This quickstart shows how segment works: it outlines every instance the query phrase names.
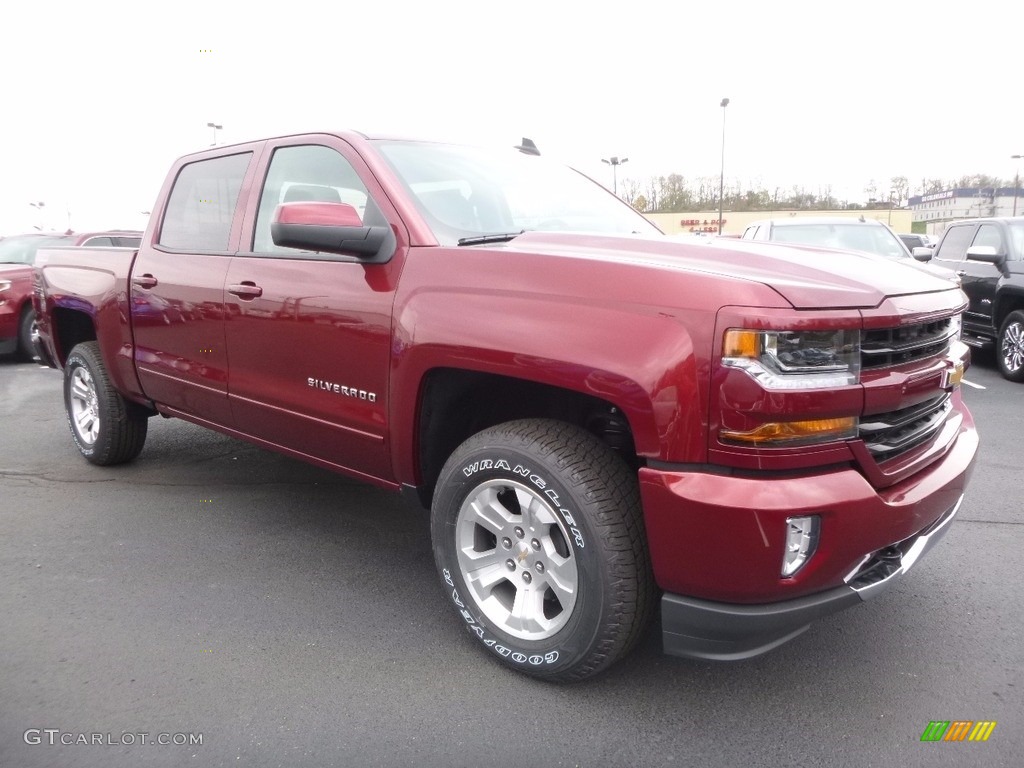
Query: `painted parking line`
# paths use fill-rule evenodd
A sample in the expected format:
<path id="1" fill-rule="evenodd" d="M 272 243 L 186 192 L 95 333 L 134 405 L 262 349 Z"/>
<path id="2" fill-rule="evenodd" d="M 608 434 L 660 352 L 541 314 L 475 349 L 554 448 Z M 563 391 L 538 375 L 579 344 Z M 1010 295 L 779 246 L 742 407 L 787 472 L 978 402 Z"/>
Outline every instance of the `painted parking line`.
<path id="1" fill-rule="evenodd" d="M 976 389 L 984 390 L 988 389 L 985 386 L 971 382 L 965 379 L 961 379 L 961 383 Z"/>

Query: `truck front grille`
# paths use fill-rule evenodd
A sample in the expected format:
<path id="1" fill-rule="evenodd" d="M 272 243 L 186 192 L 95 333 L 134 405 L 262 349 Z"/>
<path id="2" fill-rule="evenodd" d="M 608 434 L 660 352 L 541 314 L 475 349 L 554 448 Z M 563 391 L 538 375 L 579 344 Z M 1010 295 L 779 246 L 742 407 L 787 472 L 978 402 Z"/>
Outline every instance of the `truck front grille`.
<path id="1" fill-rule="evenodd" d="M 862 417 L 859 433 L 873 457 L 879 462 L 891 459 L 923 443 L 931 437 L 940 429 L 952 407 L 951 393 L 944 393 L 936 397 L 921 403 L 895 411 Z"/>
<path id="2" fill-rule="evenodd" d="M 948 317 L 939 320 L 887 329 L 871 329 L 863 332 L 861 350 L 861 369 L 871 369 L 896 365 L 943 354 L 947 351 L 959 327 L 956 317 Z"/>

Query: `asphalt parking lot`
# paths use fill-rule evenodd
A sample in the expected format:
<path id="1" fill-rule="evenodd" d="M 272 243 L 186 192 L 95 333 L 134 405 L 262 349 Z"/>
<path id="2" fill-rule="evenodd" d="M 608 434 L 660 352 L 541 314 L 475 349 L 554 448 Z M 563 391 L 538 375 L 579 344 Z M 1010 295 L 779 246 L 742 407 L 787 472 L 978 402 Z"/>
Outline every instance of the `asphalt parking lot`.
<path id="1" fill-rule="evenodd" d="M 1019 766 L 1024 749 L 1024 530 L 1020 499 L 1020 436 L 1024 431 L 1024 387 L 1000 379 L 990 355 L 976 355 L 964 392 L 982 432 L 982 454 L 958 520 L 945 540 L 892 589 L 872 602 L 820 622 L 794 641 L 759 659 L 725 665 L 664 658 L 655 627 L 637 652 L 599 679 L 565 687 L 536 682 L 499 667 L 467 636 L 438 586 L 427 537 L 427 519 L 384 492 L 178 421 L 153 420 L 144 454 L 132 465 L 104 470 L 85 463 L 74 450 L 63 415 L 59 372 L 0 359 L 0 766 L 490 766 Z M 999 723 L 986 743 L 921 743 L 920 736 L 931 720 L 990 720 Z M 60 745 L 60 734 L 96 734 L 122 743 Z M 201 738 L 202 744 L 151 744 L 162 733 L 177 741 Z"/>

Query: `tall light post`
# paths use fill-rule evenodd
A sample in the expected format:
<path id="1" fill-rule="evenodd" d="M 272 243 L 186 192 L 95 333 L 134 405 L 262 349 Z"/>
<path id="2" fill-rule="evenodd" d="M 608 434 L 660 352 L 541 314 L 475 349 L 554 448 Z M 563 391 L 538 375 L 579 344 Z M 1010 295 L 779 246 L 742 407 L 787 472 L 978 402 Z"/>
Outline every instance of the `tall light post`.
<path id="1" fill-rule="evenodd" d="M 730 98 L 722 98 L 720 105 L 722 109 L 722 131 L 721 154 L 720 190 L 719 201 L 718 235 L 721 235 L 723 226 L 722 222 L 724 213 L 724 160 L 725 142 L 726 108 L 730 102 Z"/>
<path id="2" fill-rule="evenodd" d="M 217 146 L 217 131 L 223 129 L 223 126 L 212 122 L 208 122 L 207 126 L 213 129 L 213 144 L 210 146 Z"/>
<path id="3" fill-rule="evenodd" d="M 44 222 L 44 218 L 43 209 L 45 207 L 45 203 L 42 201 L 38 201 L 36 202 L 31 202 L 28 204 L 38 210 L 40 219 L 39 218 L 40 224 L 36 228 L 42 232 Z"/>
<path id="4" fill-rule="evenodd" d="M 1014 193 L 1013 214 L 1014 218 L 1017 214 L 1017 207 L 1019 183 L 1019 163 L 1018 161 L 1015 172 Z M 1011 159 L 1019 161 L 1023 156 L 1019 154 L 1011 155 Z"/>
<path id="5" fill-rule="evenodd" d="M 602 162 L 613 167 L 613 192 L 617 197 L 617 167 L 628 162 L 629 158 L 621 158 L 614 156 L 609 159 L 601 159 Z"/>

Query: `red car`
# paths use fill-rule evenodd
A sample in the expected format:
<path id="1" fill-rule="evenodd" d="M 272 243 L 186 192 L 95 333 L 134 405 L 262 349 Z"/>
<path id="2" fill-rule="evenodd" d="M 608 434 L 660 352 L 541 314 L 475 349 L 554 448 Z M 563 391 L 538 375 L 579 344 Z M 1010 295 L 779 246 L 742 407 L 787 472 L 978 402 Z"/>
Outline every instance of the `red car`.
<path id="1" fill-rule="evenodd" d="M 37 251 L 43 247 L 63 246 L 118 247 L 138 247 L 141 241 L 141 232 L 125 230 L 70 234 L 25 234 L 0 239 L 0 355 L 16 353 L 27 359 L 32 359 L 36 353 L 34 342 L 36 323 L 31 299 L 32 279 L 32 269 Z"/>

